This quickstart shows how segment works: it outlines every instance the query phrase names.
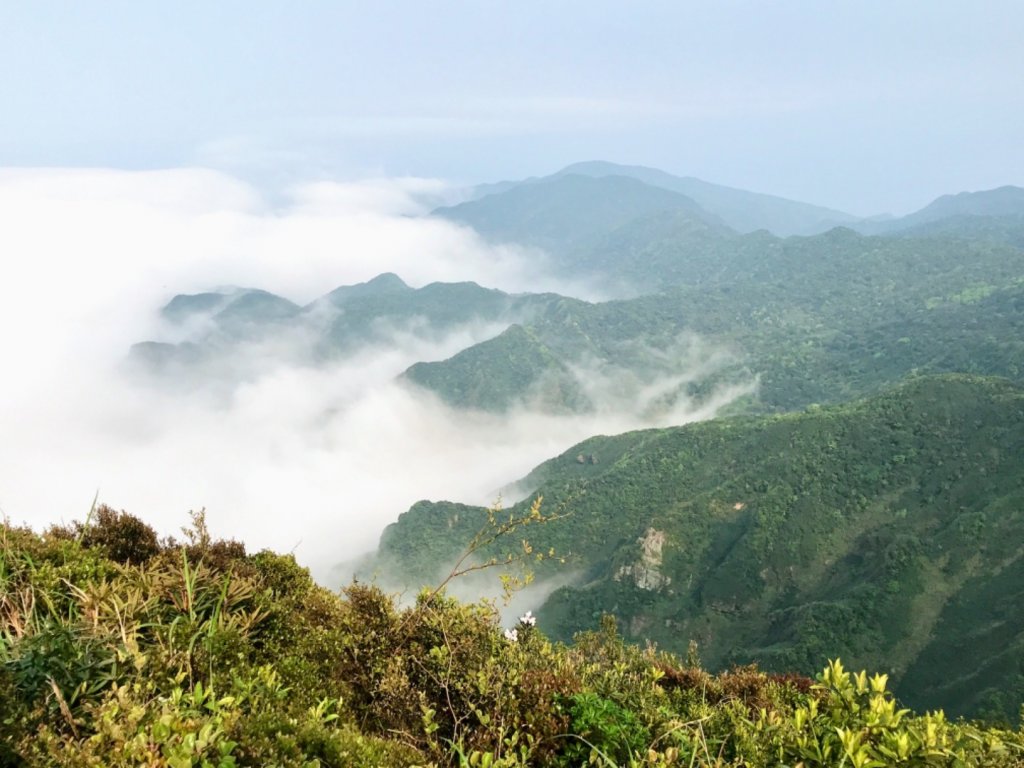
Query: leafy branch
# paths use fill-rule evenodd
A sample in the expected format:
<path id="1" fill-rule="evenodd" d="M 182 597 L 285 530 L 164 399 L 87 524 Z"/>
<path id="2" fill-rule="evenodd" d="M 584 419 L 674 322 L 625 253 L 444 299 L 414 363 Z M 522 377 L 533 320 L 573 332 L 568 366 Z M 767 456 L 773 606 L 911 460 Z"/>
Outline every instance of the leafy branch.
<path id="1" fill-rule="evenodd" d="M 528 511 L 522 514 L 509 513 L 507 519 L 500 518 L 503 512 L 500 502 L 487 509 L 487 523 L 478 530 L 443 580 L 427 592 L 419 601 L 422 608 L 429 607 L 453 580 L 471 573 L 499 567 L 508 567 L 518 564 L 538 563 L 556 556 L 555 550 L 536 551 L 528 539 L 522 537 L 519 551 L 507 553 L 503 556 L 492 555 L 481 560 L 476 559 L 499 542 L 513 536 L 526 527 L 549 523 L 567 517 L 569 513 L 557 513 L 546 515 L 542 511 L 543 496 L 538 496 L 532 503 Z M 512 593 L 530 583 L 533 577 L 532 571 L 528 571 L 522 576 L 506 573 L 500 575 L 506 600 L 511 598 Z M 411 612 L 399 628 L 403 630 L 412 618 Z"/>

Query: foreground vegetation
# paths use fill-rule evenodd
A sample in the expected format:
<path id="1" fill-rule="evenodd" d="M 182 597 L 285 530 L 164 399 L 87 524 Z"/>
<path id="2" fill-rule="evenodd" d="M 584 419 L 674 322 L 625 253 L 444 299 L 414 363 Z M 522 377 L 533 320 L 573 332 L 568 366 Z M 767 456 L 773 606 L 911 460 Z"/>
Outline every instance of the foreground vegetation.
<path id="1" fill-rule="evenodd" d="M 624 644 L 612 618 L 567 646 L 549 642 L 529 614 L 504 632 L 491 605 L 461 605 L 440 593 L 423 595 L 406 609 L 372 585 L 352 584 L 338 595 L 316 585 L 291 557 L 265 552 L 249 555 L 237 542 L 211 541 L 200 513 L 182 542 L 162 541 L 136 517 L 101 507 L 88 523 L 41 534 L 5 525 L 0 533 L 0 766 L 301 766 L 852 765 L 1010 765 L 1024 757 L 1022 732 L 948 721 L 939 713 L 916 715 L 900 708 L 887 689 L 885 676 L 852 675 L 832 661 L 816 681 L 740 668 L 712 677 L 696 661 Z"/>

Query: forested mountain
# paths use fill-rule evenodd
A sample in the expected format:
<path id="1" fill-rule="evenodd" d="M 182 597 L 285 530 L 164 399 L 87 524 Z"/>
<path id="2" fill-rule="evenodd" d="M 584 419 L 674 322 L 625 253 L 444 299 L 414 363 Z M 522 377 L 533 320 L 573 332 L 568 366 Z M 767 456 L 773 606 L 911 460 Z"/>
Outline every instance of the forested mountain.
<path id="1" fill-rule="evenodd" d="M 274 347 L 317 363 L 390 340 L 397 331 L 435 340 L 458 328 L 474 327 L 477 341 L 446 360 L 423 360 L 405 371 L 404 378 L 456 406 L 503 412 L 524 403 L 556 411 L 585 411 L 596 406 L 587 384 L 598 374 L 617 377 L 635 390 L 665 376 L 685 376 L 653 406 L 666 408 L 681 397 L 700 399 L 721 386 L 759 386 L 757 398 L 739 406 L 781 410 L 864 395 L 908 373 L 962 371 L 1021 377 L 1024 318 L 1024 220 L 1007 214 L 1018 206 L 1018 188 L 943 197 L 917 214 L 880 225 L 894 230 L 888 236 L 866 236 L 842 227 L 808 237 L 781 238 L 764 231 L 740 235 L 679 189 L 704 188 L 651 169 L 585 162 L 545 178 L 512 185 L 468 203 L 434 213 L 470 224 L 489 237 L 542 247 L 546 266 L 563 274 L 591 279 L 635 298 L 594 304 L 555 295 L 512 295 L 473 284 L 431 284 L 415 291 L 390 273 L 361 285 L 342 287 L 303 308 L 263 291 L 243 290 L 176 297 L 162 312 L 175 342 L 146 342 L 131 350 L 136 367 L 165 376 L 203 364 L 216 366 L 240 346 L 285 340 Z M 714 188 L 722 199 L 751 202 Z M 618 169 L 633 175 L 605 175 Z"/>
<path id="2" fill-rule="evenodd" d="M 592 438 L 542 466 L 514 486 L 567 517 L 537 532 L 533 546 L 566 554 L 574 585 L 554 592 L 541 611 L 542 621 L 560 638 L 594 626 L 603 611 L 618 615 L 630 638 L 681 650 L 693 639 L 714 668 L 755 661 L 773 671 L 810 671 L 825 648 L 894 673 L 898 692 L 915 707 L 941 707 L 956 713 L 1013 716 L 1024 691 L 1018 660 L 1024 652 L 1024 628 L 1011 607 L 1024 593 L 1021 507 L 1024 442 L 1024 253 L 1018 188 L 944 197 L 916 214 L 887 221 L 858 222 L 834 216 L 876 236 L 841 227 L 819 231 L 806 210 L 782 206 L 801 223 L 764 225 L 777 231 L 818 231 L 810 237 L 781 238 L 743 222 L 726 202 L 752 216 L 752 200 L 652 170 L 583 163 L 547 178 L 507 187 L 460 209 L 487 215 L 479 229 L 488 236 L 545 247 L 567 270 L 602 277 L 642 295 L 613 302 L 565 304 L 447 359 L 413 366 L 405 376 L 462 408 L 508 409 L 538 390 L 564 410 L 590 407 L 575 364 L 591 357 L 639 369 L 627 350 L 641 338 L 646 349 L 667 350 L 686 333 L 728 353 L 714 372 L 688 383 L 674 394 L 699 399 L 723 385 L 758 380 L 756 395 L 735 402 L 731 412 L 777 412 L 780 416 L 732 418 L 679 428 Z M 687 208 L 625 212 L 595 225 L 573 210 L 573 239 L 531 241 L 515 234 L 526 202 L 543 210 L 549 190 L 583 174 L 606 180 L 626 177 L 682 195 L 729 225 L 727 229 Z M 420 502 L 384 532 L 378 561 L 389 574 L 434 575 L 438 562 L 452 561 L 483 519 L 483 510 L 449 502 Z M 1003 376 L 1006 380 L 921 376 L 954 372 Z M 782 216 L 774 201 L 760 212 Z"/>
<path id="3" fill-rule="evenodd" d="M 1024 499 L 1024 240 L 1016 188 L 948 197 L 905 219 L 852 225 L 885 233 L 870 236 L 844 226 L 802 237 L 747 230 L 737 211 L 813 229 L 827 211 L 634 168 L 583 163 L 547 178 L 509 185 L 435 214 L 472 226 L 488 239 L 531 246 L 546 269 L 618 287 L 619 299 L 594 303 L 552 294 L 511 294 L 470 283 L 434 283 L 415 290 L 390 272 L 360 285 L 341 287 L 304 307 L 259 290 L 229 290 L 175 297 L 162 311 L 169 341 L 134 346 L 131 359 L 159 379 L 170 379 L 255 350 L 299 357 L 303 365 L 327 363 L 404 336 L 420 343 L 472 328 L 465 346 L 447 359 L 421 359 L 400 375 L 406 384 L 428 390 L 456 409 L 482 410 L 512 418 L 525 410 L 564 414 L 622 409 L 642 418 L 717 411 L 727 417 L 691 426 L 592 438 L 544 464 L 511 489 L 544 496 L 546 509 L 569 515 L 537 530 L 535 546 L 565 554 L 571 585 L 553 593 L 540 613 L 545 629 L 560 639 L 595 625 L 603 611 L 616 614 L 628 638 L 682 651 L 692 638 L 715 669 L 755 660 L 770 670 L 813 672 L 828 655 L 893 672 L 901 696 L 915 706 L 1011 718 L 1023 694 L 1024 626 L 1010 607 L 1024 597 L 1021 503 Z M 375 565 L 383 580 L 431 581 L 478 529 L 487 511 L 460 503 L 423 501 L 385 531 Z"/>
<path id="4" fill-rule="evenodd" d="M 953 237 L 975 241 L 986 240 L 1024 247 L 1024 189 L 1013 186 L 1004 186 L 995 189 L 944 195 L 917 211 L 902 217 L 876 221 L 866 220 L 851 225 L 862 233 L 918 237 L 922 236 Z"/>
<path id="5" fill-rule="evenodd" d="M 729 231 L 726 225 L 687 196 L 623 176 L 595 177 L 569 173 L 513 187 L 503 192 L 434 211 L 434 215 L 468 225 L 489 239 L 499 242 L 514 242 L 548 249 L 559 260 L 566 261 L 573 249 L 585 247 L 597 239 L 636 219 L 668 211 L 684 213 L 690 218 L 723 232 Z"/>
<path id="6" fill-rule="evenodd" d="M 952 237 L 970 241 L 987 241 L 1006 244 L 1019 248 L 1024 248 L 1024 212 L 1013 215 L 996 216 L 974 215 L 956 215 L 907 227 L 896 232 L 895 236 L 910 237 Z"/>
<path id="7" fill-rule="evenodd" d="M 175 296 L 160 312 L 167 336 L 177 339 L 172 342 L 143 341 L 130 348 L 129 365 L 153 375 L 170 377 L 201 364 L 217 365 L 248 345 L 273 347 L 273 357 L 293 357 L 312 363 L 329 361 L 374 345 L 389 343 L 397 333 L 407 333 L 425 341 L 435 340 L 459 328 L 498 325 L 498 330 L 511 323 L 531 321 L 550 306 L 582 303 L 552 294 L 509 294 L 472 283 L 432 283 L 415 290 L 408 286 L 396 275 L 387 272 L 365 283 L 340 287 L 302 308 L 283 298 L 260 290 L 240 289 Z"/>
<path id="8" fill-rule="evenodd" d="M 736 232 L 748 233 L 764 229 L 780 237 L 819 234 L 837 226 L 847 226 L 867 234 L 883 234 L 912 229 L 928 223 L 959 217 L 1018 217 L 1024 215 L 1024 188 L 1008 185 L 992 189 L 943 195 L 919 210 L 901 217 L 883 216 L 863 218 L 829 208 L 715 184 L 691 177 L 676 176 L 654 168 L 619 164 L 603 161 L 586 161 L 572 164 L 548 176 L 480 185 L 472 190 L 475 203 L 492 196 L 486 208 L 489 212 L 489 224 L 504 217 L 500 210 L 513 199 L 521 203 L 530 193 L 524 188 L 539 187 L 567 176 L 582 176 L 600 180 L 615 177 L 632 179 L 650 187 L 666 190 L 685 196 Z M 474 206 L 440 209 L 446 215 L 453 211 L 482 210 Z M 514 198 L 505 196 L 511 190 L 519 190 Z"/>
<path id="9" fill-rule="evenodd" d="M 0 1 L 0 438 L 0 768 L 1024 768 L 1024 0 L 653 0 L 637 2 L 541 0 Z"/>
<path id="10" fill-rule="evenodd" d="M 667 350 L 681 334 L 696 333 L 731 354 L 733 362 L 720 372 L 737 380 L 760 376 L 759 402 L 768 409 L 798 408 L 811 403 L 835 402 L 868 393 L 911 372 L 978 372 L 1019 378 L 1024 372 L 1024 251 L 993 242 L 969 243 L 954 239 L 898 239 L 862 236 L 850 230 L 837 229 L 816 237 L 777 239 L 764 232 L 739 238 L 727 249 L 714 248 L 703 254 L 686 248 L 670 236 L 653 242 L 635 258 L 623 249 L 616 269 L 653 270 L 680 283 L 658 294 L 597 304 L 568 303 L 540 316 L 512 336 L 487 341 L 448 360 L 414 366 L 405 375 L 456 405 L 500 409 L 514 405 L 516 395 L 544 378 L 565 379 L 563 368 L 571 362 L 593 357 L 624 366 L 637 347 L 626 342 L 642 339 L 648 348 Z M 508 360 L 516 360 L 517 391 L 487 385 L 494 372 L 501 381 Z M 571 392 L 559 405 L 571 407 L 577 401 Z"/>
<path id="11" fill-rule="evenodd" d="M 548 177 L 481 186 L 476 189 L 476 195 L 481 198 L 487 195 L 500 195 L 513 189 L 545 184 L 565 176 L 583 176 L 599 179 L 614 177 L 630 178 L 649 186 L 681 194 L 696 202 L 702 209 L 714 215 L 734 230 L 744 233 L 764 229 L 780 236 L 813 234 L 825 231 L 837 225 L 856 221 L 857 217 L 835 210 L 765 194 L 751 192 L 711 183 L 691 177 L 679 177 L 653 168 L 617 164 L 603 161 L 591 161 L 572 164 Z"/>
<path id="12" fill-rule="evenodd" d="M 1017 609 L 1024 597 L 1024 391 L 1004 380 L 959 376 L 922 377 L 871 399 L 780 416 L 721 419 L 682 427 L 592 438 L 535 469 L 519 486 L 530 496 L 510 512 L 517 515 L 539 494 L 547 511 L 566 516 L 531 531 L 530 544 L 539 552 L 553 547 L 577 582 L 554 593 L 538 613 L 545 630 L 560 638 L 597 625 L 602 612 L 615 613 L 629 638 L 680 651 L 696 639 L 703 659 L 715 668 L 754 661 L 771 670 L 812 672 L 823 653 L 892 671 L 899 696 L 913 705 L 962 713 L 1000 712 L 1013 717 L 1024 694 L 1019 661 L 1024 650 L 1024 618 Z M 382 535 L 377 566 L 389 579 L 401 574 L 412 586 L 435 578 L 439 563 L 451 562 L 487 518 L 486 509 L 421 501 Z"/>
<path id="13" fill-rule="evenodd" d="M 902 229 L 951 217 L 968 216 L 1002 217 L 1024 215 L 1024 188 L 1012 186 L 1005 186 L 994 189 L 974 192 L 963 192 L 941 196 L 922 209 L 890 223 L 892 229 Z"/>
<path id="14" fill-rule="evenodd" d="M 990 240 L 864 236 L 843 228 L 809 238 L 776 238 L 766 233 L 724 236 L 678 212 L 657 215 L 621 228 L 594 246 L 592 268 L 626 282 L 656 276 L 666 284 L 659 293 L 596 304 L 554 295 L 514 295 L 468 283 L 435 283 L 415 290 L 390 273 L 358 286 L 341 287 L 303 308 L 260 290 L 176 296 L 162 312 L 178 342 L 148 342 L 134 346 L 131 357 L 136 367 L 167 378 L 196 366 L 224 364 L 237 350 L 263 344 L 311 363 L 327 361 L 375 344 L 386 344 L 399 331 L 429 341 L 459 328 L 476 328 L 480 340 L 447 359 L 416 363 L 403 376 L 455 406 L 503 412 L 524 403 L 554 411 L 587 411 L 596 405 L 587 383 L 614 377 L 630 392 L 669 376 L 681 377 L 652 407 L 670 407 L 680 398 L 706 398 L 720 387 L 759 384 L 756 397 L 742 407 L 781 410 L 841 401 L 871 392 L 912 372 L 971 372 L 1020 378 L 1024 369 L 1024 250 Z"/>

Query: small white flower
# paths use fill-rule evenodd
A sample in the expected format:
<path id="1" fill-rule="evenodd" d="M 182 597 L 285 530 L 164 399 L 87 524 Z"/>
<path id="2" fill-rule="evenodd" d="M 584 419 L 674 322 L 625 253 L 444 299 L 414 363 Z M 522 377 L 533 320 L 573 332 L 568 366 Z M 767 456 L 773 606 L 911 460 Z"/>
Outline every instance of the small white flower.
<path id="1" fill-rule="evenodd" d="M 528 610 L 524 616 L 520 617 L 519 622 L 524 626 L 532 627 L 536 625 L 536 618 L 532 615 L 532 611 Z"/>
<path id="2" fill-rule="evenodd" d="M 518 638 L 518 633 L 516 629 L 505 629 L 504 634 L 505 638 L 510 642 L 517 642 Z"/>

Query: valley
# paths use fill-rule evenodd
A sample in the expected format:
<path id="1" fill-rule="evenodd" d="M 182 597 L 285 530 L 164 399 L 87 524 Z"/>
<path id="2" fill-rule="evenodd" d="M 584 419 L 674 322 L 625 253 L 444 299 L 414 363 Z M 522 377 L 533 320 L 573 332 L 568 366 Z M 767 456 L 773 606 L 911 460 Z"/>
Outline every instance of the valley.
<path id="1" fill-rule="evenodd" d="M 899 695 L 914 707 L 943 707 L 952 713 L 1012 716 L 1024 689 L 1017 672 L 1024 632 L 1005 611 L 1020 596 L 1022 479 L 1021 377 L 1024 373 L 1024 253 L 1017 234 L 1024 198 L 1016 188 L 944 197 L 914 215 L 880 222 L 641 168 L 586 162 L 541 179 L 481 187 L 465 203 L 433 212 L 497 242 L 538 250 L 545 266 L 611 288 L 613 296 L 596 302 L 553 293 L 509 293 L 472 283 L 434 283 L 414 289 L 393 273 L 334 290 L 304 307 L 255 288 L 174 298 L 162 311 L 166 326 L 181 340 L 139 343 L 131 350 L 130 367 L 148 381 L 217 377 L 218 366 L 255 348 L 282 350 L 297 364 L 317 367 L 386 345 L 398 332 L 422 344 L 459 330 L 477 338 L 448 358 L 416 361 L 396 381 L 436 397 L 456 414 L 488 413 L 513 419 L 525 409 L 553 416 L 628 411 L 660 429 L 592 437 L 506 485 L 518 513 L 536 497 L 567 518 L 537 531 L 530 545 L 559 552 L 572 584 L 555 590 L 537 612 L 548 634 L 564 641 L 616 614 L 628 639 L 682 653 L 694 641 L 712 670 L 751 662 L 771 671 L 812 673 L 829 653 L 892 673 Z M 487 518 L 486 509 L 456 500 L 416 503 L 383 533 L 378 553 L 355 566 L 361 577 L 406 590 L 438 580 Z M 1019 650 L 980 658 L 961 649 L 994 643 Z M 718 417 L 688 427 L 670 427 L 677 413 Z M 536 578 L 556 578 L 558 568 L 545 562 Z M 955 660 L 935 678 L 936 658 Z"/>

